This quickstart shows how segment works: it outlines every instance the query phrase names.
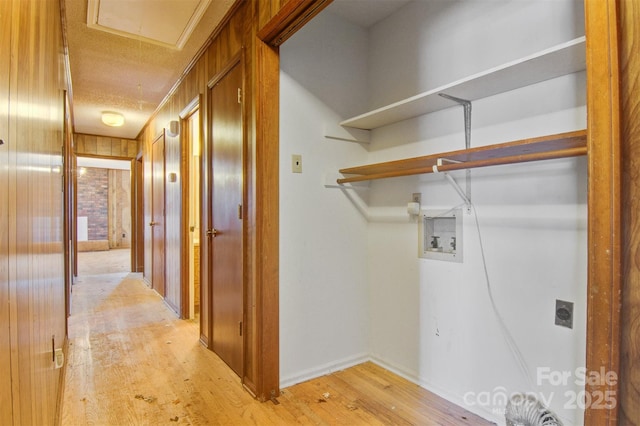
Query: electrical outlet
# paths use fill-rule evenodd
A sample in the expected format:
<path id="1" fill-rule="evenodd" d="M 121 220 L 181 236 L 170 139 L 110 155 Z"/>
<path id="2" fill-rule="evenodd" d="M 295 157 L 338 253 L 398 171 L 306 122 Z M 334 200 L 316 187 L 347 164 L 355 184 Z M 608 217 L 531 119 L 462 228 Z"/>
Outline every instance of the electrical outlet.
<path id="1" fill-rule="evenodd" d="M 555 315 L 555 324 L 561 326 L 566 327 L 572 329 L 573 323 L 573 303 L 568 301 L 556 300 Z"/>
<path id="2" fill-rule="evenodd" d="M 292 172 L 295 173 L 302 173 L 302 156 L 297 154 L 293 154 L 292 157 Z"/>

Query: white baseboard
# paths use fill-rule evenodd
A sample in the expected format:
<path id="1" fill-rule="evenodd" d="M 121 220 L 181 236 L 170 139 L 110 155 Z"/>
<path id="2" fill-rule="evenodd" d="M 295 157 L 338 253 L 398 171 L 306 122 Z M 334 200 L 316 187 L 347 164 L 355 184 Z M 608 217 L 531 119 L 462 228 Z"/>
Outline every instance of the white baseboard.
<path id="1" fill-rule="evenodd" d="M 306 381 L 319 377 L 357 365 L 370 360 L 369 354 L 363 353 L 349 357 L 306 370 L 300 372 L 286 377 L 281 377 L 280 384 L 281 389 Z"/>

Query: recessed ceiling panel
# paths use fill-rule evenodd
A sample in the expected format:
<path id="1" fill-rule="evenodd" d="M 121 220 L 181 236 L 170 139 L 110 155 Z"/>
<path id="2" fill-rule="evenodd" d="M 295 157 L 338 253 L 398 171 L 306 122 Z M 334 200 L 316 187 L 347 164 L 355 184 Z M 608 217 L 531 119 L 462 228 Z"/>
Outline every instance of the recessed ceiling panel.
<path id="1" fill-rule="evenodd" d="M 89 27 L 131 38 L 179 49 L 183 47 L 212 0 L 88 0 L 87 23 Z"/>

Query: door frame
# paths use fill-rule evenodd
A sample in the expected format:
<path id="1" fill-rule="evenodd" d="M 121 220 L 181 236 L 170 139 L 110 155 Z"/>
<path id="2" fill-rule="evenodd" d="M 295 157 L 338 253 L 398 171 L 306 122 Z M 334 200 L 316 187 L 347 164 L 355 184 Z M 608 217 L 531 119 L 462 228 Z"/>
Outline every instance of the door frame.
<path id="1" fill-rule="evenodd" d="M 621 218 L 622 211 L 621 194 L 621 180 L 620 95 L 618 59 L 618 12 L 616 0 L 585 0 L 586 61 L 587 85 L 588 205 L 588 260 L 586 366 L 588 371 L 600 372 L 600 367 L 616 375 L 616 381 L 605 380 L 601 383 L 587 383 L 585 389 L 595 402 L 600 397 L 614 396 L 616 400 L 619 396 L 619 385 L 621 294 L 622 283 L 621 274 L 622 251 Z M 605 409 L 595 404 L 586 408 L 584 418 L 586 425 L 614 425 L 618 423 L 618 406 Z"/>
<path id="2" fill-rule="evenodd" d="M 131 248 L 131 271 L 137 273 L 144 273 L 144 198 L 144 158 L 141 152 L 133 159 L 131 159 L 131 179 L 132 185 L 131 198 L 131 211 L 132 215 L 131 228 L 132 239 Z"/>
<path id="3" fill-rule="evenodd" d="M 134 225 L 135 219 L 133 199 L 134 189 L 134 174 L 135 158 L 120 156 L 106 156 L 91 154 L 77 153 L 73 152 L 71 155 L 71 161 L 70 168 L 73 172 L 72 174 L 71 186 L 72 195 L 70 200 L 72 204 L 70 209 L 71 215 L 71 228 L 70 233 L 72 237 L 72 260 L 73 277 L 78 277 L 78 242 L 77 238 L 78 182 L 79 169 L 77 165 L 78 157 L 85 158 L 92 158 L 105 160 L 126 161 L 130 161 L 130 190 L 132 197 L 130 209 L 131 213 L 131 248 L 133 251 L 134 241 Z M 133 260 L 131 260 L 130 268 L 133 266 Z"/>
<path id="4" fill-rule="evenodd" d="M 180 315 L 183 320 L 189 318 L 190 306 L 190 274 L 191 262 L 189 249 L 191 236 L 189 216 L 190 208 L 189 197 L 191 182 L 191 170 L 190 170 L 192 150 L 189 143 L 185 143 L 184 132 L 188 119 L 194 114 L 198 113 L 200 120 L 199 133 L 201 145 L 203 141 L 202 134 L 203 134 L 202 109 L 202 95 L 198 95 L 189 102 L 185 108 L 179 113 L 180 123 L 181 167 L 182 184 L 181 191 L 182 196 L 181 217 L 182 224 L 181 243 L 181 290 Z M 198 185 L 198 189 L 200 196 L 200 204 L 202 204 L 202 175 Z M 202 245 L 203 240 L 202 223 L 200 223 L 200 232 L 199 238 Z M 199 211 L 198 213 L 200 222 L 202 217 Z M 202 157 L 201 155 L 200 166 L 202 170 Z M 199 271 L 194 271 L 195 274 L 201 275 Z M 202 288 L 202 280 L 200 276 L 201 290 Z"/>
<path id="5" fill-rule="evenodd" d="M 151 186 L 151 200 L 150 209 L 151 223 L 149 224 L 151 237 L 151 269 L 150 274 L 151 278 L 150 282 L 151 288 L 157 292 L 165 301 L 166 291 L 166 282 L 163 281 L 162 289 L 162 293 L 158 292 L 157 289 L 154 264 L 157 257 L 154 252 L 155 246 L 154 226 L 152 226 L 154 219 L 154 175 L 153 171 L 154 163 L 154 156 L 153 152 L 155 144 L 161 141 L 163 146 L 162 153 L 162 158 L 163 170 L 162 174 L 163 214 L 163 220 L 162 224 L 163 230 L 163 248 L 162 252 L 163 264 L 163 280 L 166 280 L 166 145 L 165 130 L 163 129 L 157 137 L 153 141 L 151 145 L 151 156 L 150 154 L 151 174 L 150 178 Z"/>

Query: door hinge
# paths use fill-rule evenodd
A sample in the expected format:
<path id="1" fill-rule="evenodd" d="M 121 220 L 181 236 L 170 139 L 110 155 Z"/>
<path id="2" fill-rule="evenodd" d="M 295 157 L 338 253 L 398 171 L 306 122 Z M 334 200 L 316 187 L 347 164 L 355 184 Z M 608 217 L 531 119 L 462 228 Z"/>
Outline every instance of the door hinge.
<path id="1" fill-rule="evenodd" d="M 237 100 L 238 104 L 241 104 L 242 102 L 242 90 L 243 89 L 239 88 L 237 90 Z"/>
<path id="2" fill-rule="evenodd" d="M 241 320 L 239 323 L 239 335 L 242 336 L 243 334 L 243 323 Z"/>
<path id="3" fill-rule="evenodd" d="M 238 219 L 242 220 L 243 218 L 243 213 L 242 204 L 238 204 Z"/>

